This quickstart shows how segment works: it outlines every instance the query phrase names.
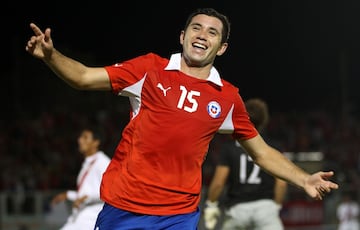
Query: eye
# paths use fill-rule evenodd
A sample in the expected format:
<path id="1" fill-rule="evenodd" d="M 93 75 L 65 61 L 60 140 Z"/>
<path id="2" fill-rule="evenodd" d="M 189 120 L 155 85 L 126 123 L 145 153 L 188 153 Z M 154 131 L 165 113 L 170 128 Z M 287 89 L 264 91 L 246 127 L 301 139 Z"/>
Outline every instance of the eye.
<path id="1" fill-rule="evenodd" d="M 209 30 L 209 34 L 212 36 L 217 36 L 219 33 L 215 30 Z"/>
<path id="2" fill-rule="evenodd" d="M 201 29 L 200 26 L 196 25 L 195 25 L 191 28 L 195 31 L 199 31 Z"/>

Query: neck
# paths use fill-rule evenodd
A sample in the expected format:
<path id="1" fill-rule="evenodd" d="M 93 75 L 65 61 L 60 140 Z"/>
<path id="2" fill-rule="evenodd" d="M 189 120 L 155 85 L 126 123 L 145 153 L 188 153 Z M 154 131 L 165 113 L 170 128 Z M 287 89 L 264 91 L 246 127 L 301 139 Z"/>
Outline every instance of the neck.
<path id="1" fill-rule="evenodd" d="M 187 75 L 191 76 L 195 78 L 207 80 L 206 79 L 209 77 L 212 66 L 213 65 L 209 64 L 205 66 L 192 66 L 186 63 L 186 62 L 183 57 L 181 60 L 181 65 L 180 70 Z"/>
<path id="2" fill-rule="evenodd" d="M 95 151 L 90 151 L 92 152 L 88 151 L 90 152 L 84 153 L 85 158 L 86 157 L 89 157 L 94 155 L 99 151 L 97 150 Z"/>

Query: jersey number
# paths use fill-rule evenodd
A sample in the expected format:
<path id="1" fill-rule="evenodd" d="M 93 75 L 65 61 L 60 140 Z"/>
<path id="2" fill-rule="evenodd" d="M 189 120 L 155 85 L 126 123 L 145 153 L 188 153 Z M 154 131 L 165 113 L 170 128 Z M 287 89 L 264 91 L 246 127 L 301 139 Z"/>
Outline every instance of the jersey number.
<path id="1" fill-rule="evenodd" d="M 182 109 L 183 109 L 186 111 L 191 113 L 196 111 L 198 107 L 198 103 L 194 97 L 196 96 L 200 96 L 200 92 L 198 91 L 192 91 L 194 90 L 188 91 L 184 86 L 180 85 L 181 95 L 178 102 L 177 108 Z M 191 106 L 184 106 L 185 99 L 187 99 L 187 100 Z"/>
<path id="2" fill-rule="evenodd" d="M 260 171 L 260 167 L 258 165 L 254 164 L 253 165 L 251 172 L 250 170 L 250 175 L 247 175 L 247 166 L 251 164 L 248 164 L 248 161 L 252 161 L 252 159 L 246 154 L 241 154 L 240 157 L 239 177 L 239 180 L 241 184 L 259 184 L 261 183 L 261 179 L 259 176 Z"/>

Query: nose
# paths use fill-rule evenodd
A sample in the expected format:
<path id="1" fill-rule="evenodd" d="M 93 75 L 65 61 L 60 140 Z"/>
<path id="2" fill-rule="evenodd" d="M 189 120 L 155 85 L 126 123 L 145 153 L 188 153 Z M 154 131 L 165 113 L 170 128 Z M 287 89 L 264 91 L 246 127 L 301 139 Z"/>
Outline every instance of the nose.
<path id="1" fill-rule="evenodd" d="M 207 36 L 206 30 L 202 29 L 198 32 L 197 38 L 202 40 L 206 40 L 206 36 Z"/>

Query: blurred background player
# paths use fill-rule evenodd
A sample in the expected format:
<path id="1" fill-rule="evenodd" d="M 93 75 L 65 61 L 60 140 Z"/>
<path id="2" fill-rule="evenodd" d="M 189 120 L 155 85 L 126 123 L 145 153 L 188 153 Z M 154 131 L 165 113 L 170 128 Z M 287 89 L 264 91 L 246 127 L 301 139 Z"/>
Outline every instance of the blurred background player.
<path id="1" fill-rule="evenodd" d="M 226 192 L 226 215 L 221 229 L 264 229 L 280 230 L 284 229 L 279 213 L 282 203 L 284 200 L 287 188 L 287 183 L 280 179 L 274 177 L 259 168 L 246 153 L 241 147 L 239 143 L 230 139 L 220 146 L 220 152 L 219 161 L 216 167 L 215 172 L 209 187 L 204 212 L 204 218 L 206 229 L 214 229 L 220 217 L 221 213 L 218 203 L 227 182 L 229 186 Z M 269 113 L 267 104 L 262 99 L 256 98 L 245 101 L 245 105 L 251 120 L 259 132 L 263 132 L 269 120 Z"/>
<path id="2" fill-rule="evenodd" d="M 350 192 L 345 192 L 343 195 L 342 199 L 337 208 L 336 212 L 338 220 L 338 230 L 360 230 L 359 217 L 359 211 L 360 207 L 359 205 L 354 198 L 354 195 Z"/>
<path id="3" fill-rule="evenodd" d="M 95 128 L 90 127 L 82 130 L 78 138 L 78 145 L 79 151 L 84 157 L 81 170 L 79 172 L 77 179 L 77 190 L 69 190 L 56 195 L 52 200 L 52 205 L 62 202 L 66 200 L 72 201 L 72 213 L 68 218 L 66 223 L 62 226 L 61 230 L 67 230 L 94 229 L 97 216 L 102 208 L 104 203 L 100 198 L 100 187 L 102 176 L 110 161 L 110 159 L 104 152 L 100 150 L 101 146 L 101 133 Z"/>

